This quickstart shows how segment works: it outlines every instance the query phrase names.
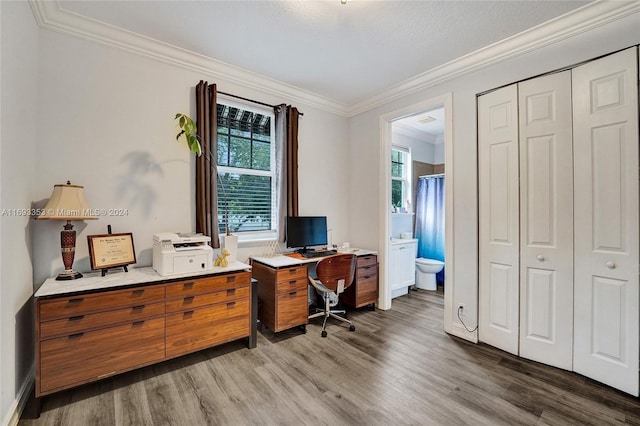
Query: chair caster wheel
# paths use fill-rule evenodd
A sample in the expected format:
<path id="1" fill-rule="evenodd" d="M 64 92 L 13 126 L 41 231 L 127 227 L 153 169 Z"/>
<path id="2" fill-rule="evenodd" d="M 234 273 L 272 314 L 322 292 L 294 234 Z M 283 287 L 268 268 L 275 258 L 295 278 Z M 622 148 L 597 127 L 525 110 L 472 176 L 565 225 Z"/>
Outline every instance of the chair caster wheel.
<path id="1" fill-rule="evenodd" d="M 350 331 L 355 331 L 355 327 L 354 325 L 350 325 L 349 330 Z"/>
<path id="2" fill-rule="evenodd" d="M 321 333 L 321 337 L 327 337 L 327 332 L 323 330 Z"/>

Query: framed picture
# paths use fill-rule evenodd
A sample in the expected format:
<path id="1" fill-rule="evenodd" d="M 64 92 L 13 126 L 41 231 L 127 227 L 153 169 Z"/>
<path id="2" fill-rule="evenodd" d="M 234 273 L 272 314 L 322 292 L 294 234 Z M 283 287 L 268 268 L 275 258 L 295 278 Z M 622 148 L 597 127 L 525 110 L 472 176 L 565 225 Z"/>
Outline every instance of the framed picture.
<path id="1" fill-rule="evenodd" d="M 91 268 L 95 270 L 124 266 L 136 263 L 135 253 L 132 233 L 120 233 L 118 234 L 113 234 L 91 235 L 87 236 L 89 249 Z"/>

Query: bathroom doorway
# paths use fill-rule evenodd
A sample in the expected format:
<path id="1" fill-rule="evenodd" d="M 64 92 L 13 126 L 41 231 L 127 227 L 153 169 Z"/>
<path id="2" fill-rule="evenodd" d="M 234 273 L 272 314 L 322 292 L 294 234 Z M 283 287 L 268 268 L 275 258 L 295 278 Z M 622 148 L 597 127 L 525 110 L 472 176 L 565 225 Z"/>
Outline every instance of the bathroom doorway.
<path id="1" fill-rule="evenodd" d="M 452 319 L 452 302 L 450 285 L 453 281 L 453 207 L 453 189 L 452 102 L 452 94 L 447 94 L 380 117 L 381 139 L 381 148 L 380 161 L 382 173 L 380 185 L 384 193 L 380 197 L 381 263 L 380 308 L 385 309 L 391 308 L 393 297 L 399 294 L 395 285 L 391 255 L 398 238 L 403 236 L 394 234 L 406 233 L 415 229 L 415 204 L 419 175 L 446 174 L 446 190 L 444 194 L 444 258 L 445 330 Z M 411 175 L 406 192 L 402 194 L 398 206 L 398 189 L 400 185 L 391 183 L 397 181 L 398 164 L 392 166 L 391 156 L 396 150 L 401 152 L 395 155 L 402 160 L 402 152 L 406 152 L 411 159 L 409 167 Z M 397 223 L 398 219 L 407 219 L 402 213 L 411 215 L 411 225 L 407 231 L 405 223 L 399 230 Z M 432 136 L 422 135 L 425 142 L 412 144 L 411 139 L 420 139 L 420 131 Z M 399 133 L 405 134 L 406 138 L 397 135 Z"/>

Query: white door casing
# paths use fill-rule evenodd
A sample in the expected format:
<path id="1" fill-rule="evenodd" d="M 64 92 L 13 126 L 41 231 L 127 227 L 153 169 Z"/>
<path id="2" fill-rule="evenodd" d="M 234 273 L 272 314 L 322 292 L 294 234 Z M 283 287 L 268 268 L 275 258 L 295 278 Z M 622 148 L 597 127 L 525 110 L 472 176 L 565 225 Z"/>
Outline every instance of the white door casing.
<path id="1" fill-rule="evenodd" d="M 638 69 L 637 48 L 632 48 L 577 67 L 573 72 L 574 156 L 575 264 L 574 305 L 574 371 L 634 395 L 638 396 L 639 319 L 638 264 L 639 260 L 638 239 L 638 196 Z"/>
<path id="2" fill-rule="evenodd" d="M 520 325 L 519 349 L 520 356 L 564 369 L 572 370 L 573 330 L 573 172 L 571 88 L 571 71 L 565 71 L 529 80 L 518 84 L 520 158 Z"/>
<path id="3" fill-rule="evenodd" d="M 518 166 L 519 156 L 518 151 L 517 86 L 515 84 L 478 97 L 478 141 L 479 225 L 479 340 L 514 354 L 518 354 L 518 334 L 519 314 L 518 310 L 519 246 L 519 214 L 518 197 L 519 189 Z"/>

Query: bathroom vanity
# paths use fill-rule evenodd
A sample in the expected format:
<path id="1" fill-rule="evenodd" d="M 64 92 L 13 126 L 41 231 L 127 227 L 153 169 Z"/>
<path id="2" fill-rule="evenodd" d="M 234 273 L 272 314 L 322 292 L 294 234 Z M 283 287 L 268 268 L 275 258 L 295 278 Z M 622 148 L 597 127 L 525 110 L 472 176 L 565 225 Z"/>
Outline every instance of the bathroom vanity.
<path id="1" fill-rule="evenodd" d="M 390 271 L 389 275 L 391 292 L 391 297 L 394 298 L 408 293 L 408 288 L 415 284 L 415 262 L 417 255 L 417 239 L 394 239 L 391 240 L 390 261 L 389 263 Z"/>

